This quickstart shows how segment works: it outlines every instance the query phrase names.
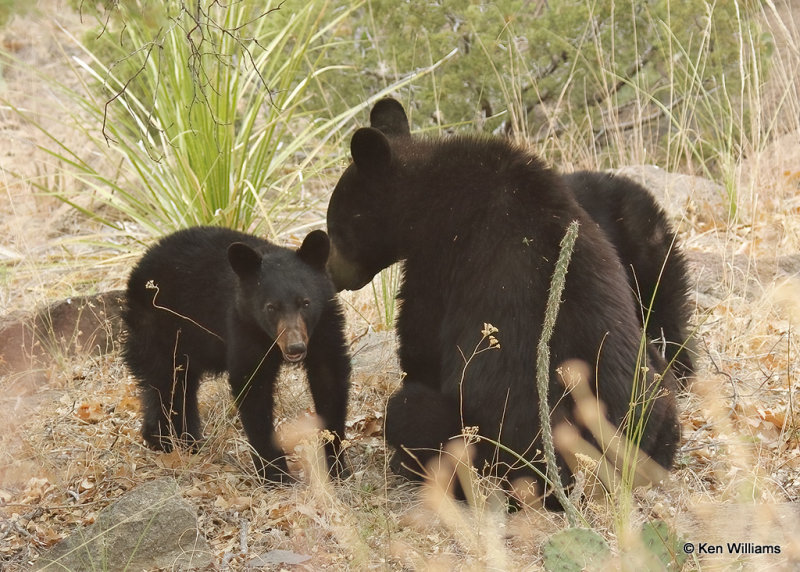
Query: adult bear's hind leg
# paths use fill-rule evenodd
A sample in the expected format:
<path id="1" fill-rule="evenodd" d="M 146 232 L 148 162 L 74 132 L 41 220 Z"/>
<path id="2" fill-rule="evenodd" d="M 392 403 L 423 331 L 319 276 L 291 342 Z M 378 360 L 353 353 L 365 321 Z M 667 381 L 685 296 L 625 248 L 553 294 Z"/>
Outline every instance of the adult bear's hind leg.
<path id="1" fill-rule="evenodd" d="M 385 430 L 386 441 L 397 449 L 390 463 L 393 471 L 410 479 L 419 480 L 427 462 L 439 454 L 442 447 L 453 437 L 461 433 L 462 427 L 458 404 L 440 393 L 421 383 L 406 381 L 403 385 L 389 400 L 386 411 Z"/>

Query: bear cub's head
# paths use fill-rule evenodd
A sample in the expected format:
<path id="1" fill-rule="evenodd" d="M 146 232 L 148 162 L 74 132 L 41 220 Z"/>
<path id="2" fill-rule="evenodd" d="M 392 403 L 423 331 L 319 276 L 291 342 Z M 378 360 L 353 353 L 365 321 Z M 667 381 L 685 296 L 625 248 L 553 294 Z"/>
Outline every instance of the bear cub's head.
<path id="1" fill-rule="evenodd" d="M 239 242 L 231 244 L 228 249 L 228 260 L 238 279 L 237 296 L 235 308 L 236 318 L 264 332 L 277 344 L 285 360 L 293 363 L 300 362 L 306 357 L 309 339 L 325 307 L 335 295 L 325 269 L 331 247 L 325 231 L 317 230 L 308 234 L 297 251 L 280 248 L 261 249 Z"/>
<path id="2" fill-rule="evenodd" d="M 399 146 L 411 142 L 408 118 L 401 104 L 392 98 L 377 101 L 370 114 L 370 127 L 359 128 L 354 134 L 351 141 L 352 164 L 345 170 L 332 193 L 327 212 L 328 231 L 331 239 L 331 250 L 328 268 L 336 289 L 357 290 L 364 286 L 380 271 L 400 258 L 388 234 L 385 223 L 387 214 L 392 212 L 394 201 L 403 192 L 397 188 L 398 176 L 396 154 Z"/>

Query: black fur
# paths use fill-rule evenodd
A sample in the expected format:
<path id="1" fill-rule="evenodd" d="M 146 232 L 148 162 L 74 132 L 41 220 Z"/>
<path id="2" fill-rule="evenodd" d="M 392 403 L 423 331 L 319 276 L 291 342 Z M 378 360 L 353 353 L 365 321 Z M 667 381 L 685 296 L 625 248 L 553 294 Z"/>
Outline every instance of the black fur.
<path id="1" fill-rule="evenodd" d="M 344 318 L 325 269 L 329 248 L 328 236 L 320 230 L 309 233 L 299 251 L 282 248 L 260 238 L 223 228 L 195 227 L 169 235 L 149 250 L 130 274 L 124 318 L 127 330 L 123 353 L 125 361 L 139 383 L 144 416 L 143 435 L 149 446 L 169 451 L 174 438 L 191 446 L 202 438 L 196 395 L 203 374 L 227 372 L 244 430 L 254 450 L 253 458 L 260 477 L 280 482 L 288 475 L 285 458 L 274 441 L 273 412 L 274 384 L 283 359 L 304 363 L 317 412 L 336 439 L 326 447 L 330 465 L 335 472 L 341 472 L 340 441 L 343 437 L 349 384 L 350 362 L 344 335 Z"/>
<path id="2" fill-rule="evenodd" d="M 597 172 L 581 171 L 564 176 L 580 204 L 604 232 L 616 249 L 619 257 L 628 274 L 629 283 L 640 306 L 639 315 L 642 322 L 647 322 L 647 332 L 650 339 L 662 348 L 662 357 L 671 365 L 680 381 L 694 376 L 692 345 L 688 328 L 691 312 L 688 300 L 689 285 L 687 264 L 664 211 L 645 188 L 626 177 Z"/>
<path id="3" fill-rule="evenodd" d="M 561 241 L 571 220 L 581 224 L 551 345 L 550 405 L 554 419 L 573 419 L 573 407 L 555 370 L 567 359 L 583 359 L 598 376 L 591 380 L 613 423 L 621 426 L 630 408 L 642 334 L 636 307 L 615 248 L 575 199 L 562 177 L 545 167 L 538 158 L 505 140 L 465 137 L 434 140 L 410 137 L 398 125 L 407 119 L 397 103 L 376 105 L 371 116 L 373 126 L 392 126 L 388 133 L 374 127 L 357 130 L 350 145 L 354 161 L 343 173 L 331 197 L 327 216 L 332 248 L 328 266 L 337 289 L 360 289 L 381 269 L 399 260 L 405 260 L 398 321 L 401 366 L 407 374 L 403 389 L 390 399 L 385 427 L 388 442 L 398 449 L 399 464 L 415 462 L 401 450 L 408 444 L 435 452 L 455 418 L 531 460 L 540 449 L 535 354 L 541 333 L 545 303 Z M 666 385 L 645 412 L 648 421 L 639 446 L 660 464 L 670 468 L 680 435 L 673 394 Z M 478 354 L 465 366 L 480 338 L 484 321 L 497 326 L 501 349 Z M 509 466 L 520 467 L 512 455 L 484 450 L 476 458 L 479 468 L 490 456 Z M 656 389 L 652 366 L 639 393 Z M 437 401 L 457 409 L 436 413 L 434 394 L 444 396 Z"/>

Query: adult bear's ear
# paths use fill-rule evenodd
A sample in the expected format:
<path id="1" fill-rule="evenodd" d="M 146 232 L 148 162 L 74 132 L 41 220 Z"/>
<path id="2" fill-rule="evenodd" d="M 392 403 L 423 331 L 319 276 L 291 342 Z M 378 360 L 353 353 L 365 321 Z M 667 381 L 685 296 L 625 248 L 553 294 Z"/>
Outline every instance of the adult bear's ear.
<path id="1" fill-rule="evenodd" d="M 318 270 L 324 271 L 329 256 L 330 248 L 330 242 L 327 233 L 321 230 L 314 230 L 307 235 L 297 252 L 297 256 L 304 262 L 309 265 Z"/>
<path id="2" fill-rule="evenodd" d="M 401 104 L 396 100 L 391 98 L 386 98 L 378 101 L 374 106 L 370 114 L 370 123 L 372 127 L 379 130 L 385 134 L 391 136 L 410 136 L 410 129 L 408 119 L 405 111 Z"/>
<path id="3" fill-rule="evenodd" d="M 228 248 L 228 259 L 231 266 L 235 273 L 242 279 L 246 279 L 257 274 L 261 267 L 262 256 L 250 246 L 239 242 L 234 242 Z"/>
<path id="4" fill-rule="evenodd" d="M 392 155 L 390 144 L 384 133 L 374 128 L 366 127 L 357 130 L 351 140 L 351 153 L 353 160 L 359 171 L 371 175 L 381 174 L 386 171 L 391 163 Z"/>

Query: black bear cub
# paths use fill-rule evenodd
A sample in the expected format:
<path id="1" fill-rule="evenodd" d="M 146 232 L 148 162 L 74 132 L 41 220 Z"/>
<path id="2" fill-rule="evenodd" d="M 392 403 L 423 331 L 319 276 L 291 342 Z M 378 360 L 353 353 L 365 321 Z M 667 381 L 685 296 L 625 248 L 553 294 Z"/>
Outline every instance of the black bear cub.
<path id="1" fill-rule="evenodd" d="M 287 461 L 274 441 L 273 410 L 275 382 L 282 362 L 304 364 L 316 411 L 335 438 L 325 446 L 330 469 L 338 475 L 343 468 L 340 446 L 344 431 L 349 384 L 350 362 L 344 332 L 344 318 L 325 267 L 329 252 L 329 240 L 325 231 L 311 231 L 296 252 L 257 237 L 221 227 L 194 227 L 171 234 L 149 249 L 130 275 L 127 288 L 127 307 L 123 316 L 127 329 L 122 356 L 140 385 L 143 414 L 143 437 L 155 449 L 170 450 L 173 441 L 192 446 L 202 438 L 197 397 L 202 374 L 226 372 L 244 430 L 253 449 L 253 458 L 258 474 L 267 480 L 282 481 L 288 477 Z"/>
<path id="2" fill-rule="evenodd" d="M 332 193 L 327 214 L 331 251 L 328 266 L 337 289 L 357 289 L 368 283 L 379 270 L 401 259 L 405 262 L 397 325 L 401 367 L 406 374 L 402 388 L 388 400 L 385 425 L 386 440 L 397 449 L 391 465 L 419 471 L 418 464 L 435 456 L 442 445 L 468 427 L 477 427 L 481 437 L 472 462 L 512 481 L 518 476 L 538 478 L 528 462 L 541 466 L 536 359 L 547 297 L 561 242 L 571 221 L 581 223 L 551 341 L 548 402 L 554 424 L 564 422 L 579 426 L 571 396 L 565 394 L 560 366 L 573 359 L 585 363 L 592 375 L 588 383 L 603 404 L 606 418 L 661 466 L 671 468 L 680 437 L 672 374 L 658 376 L 649 352 L 642 352 L 642 322 L 623 265 L 612 241 L 581 206 L 564 178 L 545 166 L 538 157 L 504 139 L 461 136 L 437 139 L 412 137 L 405 111 L 395 99 L 379 100 L 370 113 L 371 126 L 356 130 L 351 141 L 352 164 L 345 170 Z M 498 327 L 499 350 L 476 352 L 486 322 Z M 568 459 L 560 458 L 562 478 L 568 480 Z"/>
<path id="3" fill-rule="evenodd" d="M 628 275 L 629 284 L 640 307 L 639 316 L 646 325 L 646 331 L 659 355 L 671 366 L 679 381 L 684 382 L 694 375 L 694 346 L 688 327 L 690 320 L 688 266 L 666 214 L 648 190 L 627 177 L 598 172 L 581 171 L 563 175 L 580 205 L 611 241 Z"/>

